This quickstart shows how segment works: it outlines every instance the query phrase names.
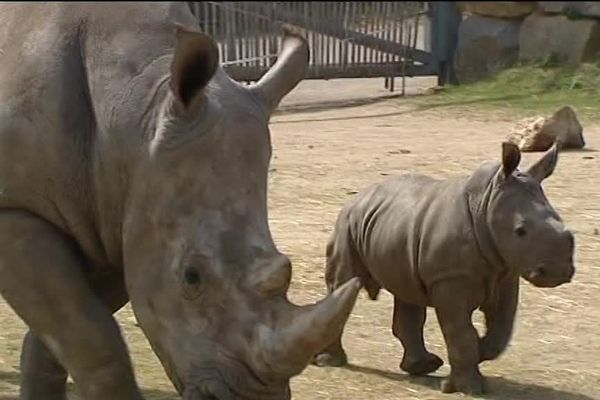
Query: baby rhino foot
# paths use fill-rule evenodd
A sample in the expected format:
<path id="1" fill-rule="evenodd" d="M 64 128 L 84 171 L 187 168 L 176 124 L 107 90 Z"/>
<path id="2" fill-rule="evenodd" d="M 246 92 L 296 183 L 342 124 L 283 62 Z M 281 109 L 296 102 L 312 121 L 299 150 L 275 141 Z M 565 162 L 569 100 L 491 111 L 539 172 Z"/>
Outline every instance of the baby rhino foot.
<path id="1" fill-rule="evenodd" d="M 485 380 L 481 374 L 477 373 L 478 374 L 467 376 L 453 376 L 452 374 L 441 382 L 441 391 L 444 393 L 451 393 L 460 392 L 469 395 L 478 395 L 487 392 L 487 386 Z"/>
<path id="2" fill-rule="evenodd" d="M 335 367 L 340 367 L 346 365 L 348 362 L 347 357 L 345 353 L 332 353 L 324 352 L 315 356 L 312 363 L 317 366 L 322 367 L 326 366 Z"/>
<path id="3" fill-rule="evenodd" d="M 443 364 L 443 361 L 436 354 L 428 353 L 423 357 L 415 359 L 408 358 L 405 356 L 400 365 L 401 369 L 412 375 L 420 376 L 429 374 L 434 372 L 440 368 Z"/>

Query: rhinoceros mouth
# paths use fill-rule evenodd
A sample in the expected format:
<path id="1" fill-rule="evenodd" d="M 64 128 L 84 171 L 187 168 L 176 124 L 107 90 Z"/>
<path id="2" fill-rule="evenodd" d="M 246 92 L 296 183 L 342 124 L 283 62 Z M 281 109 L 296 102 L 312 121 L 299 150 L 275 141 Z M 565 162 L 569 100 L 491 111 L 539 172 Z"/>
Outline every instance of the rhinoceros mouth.
<path id="1" fill-rule="evenodd" d="M 525 279 L 537 287 L 544 288 L 553 288 L 565 284 L 570 283 L 574 275 L 575 270 L 572 264 L 565 267 L 561 267 L 557 268 L 553 265 L 545 264 L 544 265 L 540 265 L 527 272 L 524 276 Z"/>
<path id="2" fill-rule="evenodd" d="M 270 400 L 288 400 L 292 397 L 289 394 L 289 389 L 280 390 L 279 393 L 273 393 L 269 390 L 263 391 L 257 388 L 247 389 L 240 387 L 232 388 L 224 380 L 218 379 L 211 379 L 200 382 L 195 382 L 185 386 L 182 392 L 182 396 L 184 400 L 257 400 L 261 399 Z"/>
<path id="3" fill-rule="evenodd" d="M 289 390 L 276 396 L 262 393 L 251 393 L 247 392 L 241 393 L 237 393 L 228 388 L 224 382 L 218 381 L 208 381 L 201 383 L 188 386 L 183 392 L 183 400 L 257 400 L 261 399 L 278 400 L 288 400 L 292 398 L 289 394 Z"/>
<path id="4" fill-rule="evenodd" d="M 227 365 L 213 365 L 209 367 L 196 366 L 192 368 L 183 384 L 178 390 L 185 400 L 288 400 L 291 398 L 288 380 L 269 384 L 259 377 L 251 367 L 227 354 Z M 218 351 L 221 357 L 225 355 L 222 351 Z"/>

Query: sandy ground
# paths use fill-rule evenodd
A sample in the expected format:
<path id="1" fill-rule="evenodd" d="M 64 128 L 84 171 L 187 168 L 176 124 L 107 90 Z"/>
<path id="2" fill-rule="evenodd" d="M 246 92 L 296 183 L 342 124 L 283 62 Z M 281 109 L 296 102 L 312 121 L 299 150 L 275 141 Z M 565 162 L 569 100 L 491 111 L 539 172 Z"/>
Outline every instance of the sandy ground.
<path id="1" fill-rule="evenodd" d="M 369 80 L 303 82 L 283 104 L 271 124 L 274 152 L 270 174 L 270 222 L 276 243 L 292 260 L 294 270 L 290 298 L 302 305 L 318 300 L 325 294 L 323 272 L 325 244 L 339 210 L 354 192 L 390 174 L 409 172 L 422 172 L 438 177 L 467 173 L 484 160 L 500 157 L 500 143 L 514 122 L 507 114 L 447 109 L 416 111 L 412 98 L 391 98 L 383 88 L 383 79 Z M 562 153 L 556 173 L 544 184 L 548 197 L 576 234 L 577 247 L 576 260 L 578 268 L 574 283 L 555 289 L 537 289 L 524 282 L 515 333 L 508 351 L 498 360 L 484 364 L 481 371 L 489 378 L 492 392 L 484 398 L 501 400 L 600 400 L 600 234 L 600 156 L 595 150 L 600 147 L 600 125 L 589 125 L 584 131 L 589 151 Z M 407 377 L 398 367 L 403 350 L 391 333 L 392 297 L 383 291 L 378 302 L 370 301 L 362 292 L 347 327 L 344 342 L 352 365 L 346 368 L 308 368 L 292 381 L 293 398 L 306 400 L 329 399 L 407 399 L 435 400 L 463 398 L 463 395 L 444 395 L 439 392 L 439 379 L 449 371 L 447 364 L 432 377 L 415 379 Z M 149 399 L 177 399 L 176 394 L 134 320 L 130 308 L 126 307 L 117 314 L 131 352 L 139 381 Z M 0 300 L 0 400 L 16 399 L 18 391 L 20 346 L 25 327 L 4 302 Z M 425 338 L 429 349 L 446 359 L 446 351 L 434 314 L 429 312 Z M 412 79 L 408 81 L 409 94 L 434 84 L 432 79 Z M 525 164 L 540 155 L 527 154 L 524 158 Z M 476 315 L 477 328 L 481 329 L 482 316 Z"/>

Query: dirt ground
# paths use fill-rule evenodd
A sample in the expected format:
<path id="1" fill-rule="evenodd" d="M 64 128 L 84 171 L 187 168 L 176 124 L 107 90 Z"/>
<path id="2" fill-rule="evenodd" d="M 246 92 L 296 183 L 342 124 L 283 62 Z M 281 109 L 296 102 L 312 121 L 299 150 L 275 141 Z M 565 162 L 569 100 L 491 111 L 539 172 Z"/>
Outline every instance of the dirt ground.
<path id="1" fill-rule="evenodd" d="M 289 255 L 293 263 L 293 279 L 290 296 L 295 303 L 304 304 L 318 300 L 325 294 L 323 274 L 325 244 L 339 210 L 354 192 L 390 174 L 409 172 L 422 172 L 438 177 L 468 173 L 484 160 L 500 157 L 500 143 L 514 122 L 509 113 L 480 112 L 475 109 L 437 109 L 415 111 L 414 99 L 391 97 L 383 88 L 383 79 L 367 80 L 303 82 L 281 106 L 280 112 L 272 119 L 273 157 L 270 174 L 270 222 L 275 240 L 281 251 Z M 589 150 L 561 154 L 556 172 L 544 185 L 550 200 L 576 234 L 576 277 L 572 283 L 556 289 L 536 289 L 524 281 L 514 337 L 508 350 L 500 359 L 483 365 L 482 372 L 489 378 L 491 391 L 485 398 L 499 400 L 600 400 L 600 173 L 600 123 L 583 127 Z M 447 364 L 432 377 L 412 379 L 398 369 L 403 349 L 391 333 L 392 297 L 383 291 L 378 301 L 372 302 L 362 292 L 347 326 L 344 341 L 351 363 L 347 368 L 308 368 L 292 381 L 293 398 L 305 400 L 330 399 L 340 400 L 389 399 L 447 400 L 465 397 L 461 395 L 444 395 L 439 392 L 439 380 L 450 371 Z M 139 382 L 150 400 L 175 400 L 177 396 L 133 318 L 130 308 L 126 307 L 117 314 L 133 358 Z M 0 299 L 0 400 L 16 399 L 18 391 L 20 346 L 25 327 L 4 302 Z M 446 360 L 446 351 L 435 316 L 430 310 L 426 330 L 428 348 Z M 431 79 L 409 79 L 407 92 L 414 93 L 435 83 Z M 526 154 L 523 162 L 528 163 L 540 154 Z M 476 315 L 477 328 L 481 330 L 481 315 Z"/>

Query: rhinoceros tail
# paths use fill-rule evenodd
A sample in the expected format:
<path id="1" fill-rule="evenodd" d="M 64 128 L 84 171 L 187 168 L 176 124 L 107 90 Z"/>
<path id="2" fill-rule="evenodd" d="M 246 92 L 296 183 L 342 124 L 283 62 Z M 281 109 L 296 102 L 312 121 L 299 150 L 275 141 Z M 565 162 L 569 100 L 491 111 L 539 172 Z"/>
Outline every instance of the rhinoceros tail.
<path id="1" fill-rule="evenodd" d="M 373 300 L 377 300 L 381 287 L 372 277 L 369 272 L 365 270 L 366 272 L 366 277 L 362 279 L 364 287 L 368 294 L 370 299 Z"/>
<path id="2" fill-rule="evenodd" d="M 358 277 L 371 300 L 377 300 L 381 287 L 378 282 L 374 280 L 368 270 L 362 262 L 348 228 L 347 224 L 339 220 L 338 223 L 327 244 L 326 251 L 326 267 L 325 278 L 329 292 L 333 291 L 354 277 Z"/>

